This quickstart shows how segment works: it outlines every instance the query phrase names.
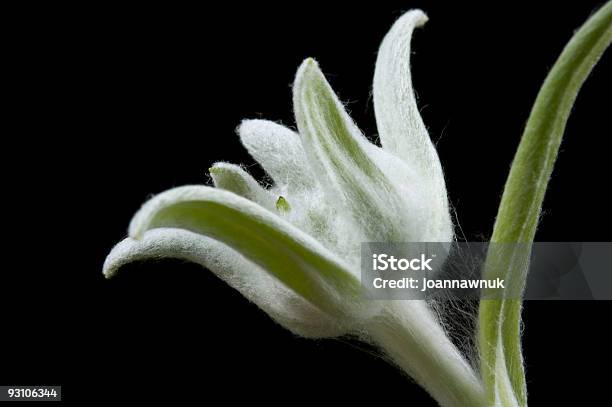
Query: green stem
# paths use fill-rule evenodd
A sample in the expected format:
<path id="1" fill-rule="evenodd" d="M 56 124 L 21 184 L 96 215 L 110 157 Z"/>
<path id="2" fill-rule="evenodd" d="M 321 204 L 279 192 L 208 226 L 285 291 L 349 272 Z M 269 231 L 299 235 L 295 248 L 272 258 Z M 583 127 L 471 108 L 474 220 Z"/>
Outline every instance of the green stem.
<path id="1" fill-rule="evenodd" d="M 552 172 L 568 117 L 580 89 L 592 69 L 612 40 L 612 2 L 608 2 L 577 31 L 565 48 L 548 75 L 536 99 L 511 168 L 505 187 L 491 239 L 491 243 L 529 243 L 533 242 L 545 192 Z M 496 347 L 502 344 L 509 378 L 519 405 L 524 406 L 527 402 L 524 370 L 520 342 L 521 300 L 516 298 L 502 300 L 483 300 L 480 305 L 479 320 L 479 340 L 482 374 L 489 403 L 495 400 L 495 381 Z M 505 277 L 522 292 L 528 268 L 525 264 L 531 251 L 518 248 L 519 253 L 507 255 L 493 259 L 488 254 L 484 277 L 497 275 L 505 269 Z M 502 269 L 490 265 L 499 265 L 504 261 L 510 261 Z"/>

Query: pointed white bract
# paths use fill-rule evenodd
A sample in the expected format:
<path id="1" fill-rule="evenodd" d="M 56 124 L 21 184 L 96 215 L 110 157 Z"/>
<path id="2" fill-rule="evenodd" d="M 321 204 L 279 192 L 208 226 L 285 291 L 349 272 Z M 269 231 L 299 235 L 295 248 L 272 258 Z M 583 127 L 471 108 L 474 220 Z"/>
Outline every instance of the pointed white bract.
<path id="1" fill-rule="evenodd" d="M 107 258 L 103 267 L 104 275 L 110 279 L 123 265 L 134 262 L 151 261 L 167 258 L 178 259 L 201 265 L 211 271 L 263 310 L 274 320 L 297 335 L 308 337 L 323 337 L 336 336 L 347 332 L 335 321 L 289 289 L 258 266 L 245 258 L 239 253 L 218 241 L 199 234 L 176 228 L 158 228 L 146 232 L 142 238 L 138 240 L 128 237 L 115 246 Z"/>
<path id="2" fill-rule="evenodd" d="M 315 186 L 315 181 L 301 144 L 299 135 L 293 131 L 279 124 L 265 120 L 244 120 L 237 130 L 241 141 L 250 154 L 267 172 L 280 190 L 292 192 L 306 190 Z"/>
<path id="3" fill-rule="evenodd" d="M 347 319 L 362 317 L 362 313 L 369 313 L 365 306 L 361 306 L 359 281 L 348 269 L 344 262 L 322 246 L 316 239 L 300 230 L 273 213 L 250 201 L 230 192 L 204 186 L 183 186 L 166 191 L 156 196 L 144 204 L 131 221 L 128 235 L 137 240 L 142 238 L 147 231 L 157 228 L 175 228 L 187 230 L 207 236 L 224 243 L 263 268 L 298 294 L 328 314 Z"/>
<path id="4" fill-rule="evenodd" d="M 315 173 L 330 201 L 343 212 L 348 213 L 359 227 L 361 241 L 423 241 L 428 226 L 424 219 L 429 203 L 423 193 L 424 189 L 416 173 L 403 161 L 370 143 L 361 133 L 344 109 L 313 59 L 304 62 L 297 73 L 294 88 L 294 104 L 297 124 L 303 139 L 303 145 Z"/>
<path id="5" fill-rule="evenodd" d="M 447 337 L 435 314 L 424 301 L 408 301 L 400 305 L 390 301 L 375 301 L 362 299 L 360 280 L 360 243 L 368 241 L 391 242 L 450 242 L 454 237 L 441 165 L 418 112 L 412 88 L 409 68 L 410 38 L 413 28 L 427 20 L 421 11 L 413 11 L 400 18 L 382 44 L 377 63 L 374 85 L 374 98 L 382 148 L 369 142 L 351 119 L 314 60 L 308 58 L 298 70 L 292 92 L 298 133 L 278 124 L 263 120 L 244 120 L 237 130 L 242 143 L 273 180 L 273 185 L 264 188 L 239 166 L 219 162 L 210 169 L 216 187 L 186 186 L 163 192 L 146 203 L 132 220 L 128 238 L 114 248 L 105 265 L 105 274 L 110 276 L 126 263 L 139 260 L 173 257 L 197 263 L 211 270 L 289 330 L 301 336 L 318 337 L 353 334 L 380 347 L 439 401 L 448 405 L 481 405 L 482 389 L 473 370 Z M 440 386 L 443 380 L 455 381 L 458 386 Z M 405 349 L 398 341 L 411 344 L 412 349 Z"/>
<path id="6" fill-rule="evenodd" d="M 398 19 L 384 39 L 379 49 L 373 84 L 373 97 L 377 126 L 381 143 L 384 149 L 404 160 L 422 178 L 420 184 L 427 190 L 423 192 L 428 195 L 426 216 L 429 220 L 427 230 L 421 241 L 431 241 L 450 242 L 454 238 L 448 205 L 447 194 L 442 168 L 435 147 L 431 141 L 418 109 L 412 83 L 410 67 L 411 39 L 414 28 L 423 25 L 429 19 L 421 10 L 411 10 Z"/>
<path id="7" fill-rule="evenodd" d="M 276 200 L 272 194 L 264 188 L 249 174 L 239 166 L 234 164 L 220 162 L 213 165 L 209 170 L 212 179 L 214 183 L 215 187 L 232 192 L 256 203 L 267 209 L 272 210 L 275 206 Z"/>
<path id="8" fill-rule="evenodd" d="M 373 91 L 374 107 L 380 140 L 383 148 L 422 169 L 432 164 L 431 150 L 435 152 L 431 146 L 427 131 L 419 112 L 413 88 L 410 67 L 411 39 L 414 28 L 424 25 L 428 21 L 426 16 L 420 9 L 408 12 L 398 19 L 383 40 L 378 52 L 374 78 Z"/>

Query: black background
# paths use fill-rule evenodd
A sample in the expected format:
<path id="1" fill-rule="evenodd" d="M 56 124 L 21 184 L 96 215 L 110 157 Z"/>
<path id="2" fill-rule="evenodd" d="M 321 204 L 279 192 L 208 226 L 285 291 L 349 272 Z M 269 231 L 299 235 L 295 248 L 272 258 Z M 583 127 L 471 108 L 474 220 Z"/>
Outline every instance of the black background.
<path id="1" fill-rule="evenodd" d="M 431 20 L 414 34 L 413 78 L 423 116 L 444 165 L 449 193 L 466 240 L 483 240 L 490 234 L 505 177 L 532 103 L 547 72 L 573 32 L 602 2 L 476 4 L 405 1 L 339 5 L 308 3 L 276 5 L 210 4 L 202 9 L 161 6 L 21 9 L 4 17 L 10 22 L 4 55 L 11 72 L 4 80 L 12 89 L 6 113 L 11 126 L 4 133 L 3 164 L 6 192 L 4 261 L 0 291 L 1 337 L 0 384 L 61 384 L 66 404 L 85 405 L 97 400 L 114 406 L 124 400 L 191 398 L 209 402 L 322 403 L 352 404 L 373 397 L 377 405 L 396 401 L 412 405 L 435 405 L 424 392 L 379 358 L 349 340 L 307 340 L 293 337 L 233 290 L 199 267 L 174 261 L 127 266 L 116 279 L 105 281 L 100 268 L 109 249 L 125 236 L 130 217 L 150 195 L 177 185 L 210 182 L 206 171 L 214 161 L 244 162 L 257 177 L 264 175 L 240 145 L 234 129 L 243 118 L 267 118 L 292 126 L 291 87 L 294 73 L 303 58 L 314 56 L 366 135 L 376 136 L 370 88 L 378 45 L 393 21 L 409 8 L 423 7 Z M 602 60 L 583 88 L 569 122 L 546 202 L 537 241 L 610 241 L 609 182 L 610 56 Z M 599 382 L 610 376 L 603 368 L 610 363 L 609 304 L 604 302 L 528 302 L 525 307 L 525 350 L 531 405 L 586 403 L 605 405 L 610 390 Z"/>

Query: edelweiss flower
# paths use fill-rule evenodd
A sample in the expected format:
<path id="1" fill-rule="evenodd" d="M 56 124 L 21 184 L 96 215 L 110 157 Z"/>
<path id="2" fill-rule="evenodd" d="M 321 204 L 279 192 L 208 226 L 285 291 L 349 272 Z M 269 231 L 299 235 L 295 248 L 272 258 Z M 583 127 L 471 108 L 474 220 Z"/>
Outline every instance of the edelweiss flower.
<path id="1" fill-rule="evenodd" d="M 284 327 L 301 336 L 317 338 L 353 334 L 380 345 L 422 384 L 431 390 L 449 373 L 431 377 L 449 364 L 462 382 L 469 382 L 467 398 L 479 399 L 480 388 L 473 371 L 446 337 L 433 312 L 422 301 L 365 301 L 360 294 L 360 244 L 367 241 L 390 242 L 449 242 L 454 238 L 442 168 L 417 108 L 409 70 L 410 40 L 414 28 L 425 23 L 427 18 L 423 12 L 416 10 L 407 13 L 395 23 L 380 47 L 374 80 L 374 105 L 382 148 L 369 142 L 352 121 L 313 59 L 306 59 L 298 70 L 293 89 L 293 99 L 298 133 L 271 121 L 246 119 L 237 129 L 242 143 L 272 178 L 274 185 L 267 190 L 239 166 L 227 163 L 217 163 L 209 170 L 216 188 L 205 186 L 185 186 L 161 193 L 145 204 L 130 223 L 129 236 L 112 250 L 104 264 L 104 274 L 110 277 L 124 264 L 136 260 L 165 257 L 180 258 L 203 265 L 238 290 Z M 393 349 L 394 335 L 408 336 L 414 344 L 414 350 Z M 451 391 L 442 391 L 439 398 L 458 398 Z"/>
<path id="2" fill-rule="evenodd" d="M 113 248 L 104 265 L 104 273 L 109 278 L 128 262 L 152 258 L 171 257 L 198 263 L 215 273 L 283 326 L 299 336 L 319 338 L 351 334 L 380 348 L 389 358 L 427 390 L 443 406 L 527 405 L 520 349 L 520 300 L 481 302 L 479 314 L 480 371 L 479 375 L 447 336 L 434 310 L 424 301 L 375 301 L 362 298 L 360 279 L 360 247 L 362 242 L 451 242 L 454 238 L 442 167 L 417 108 L 409 70 L 410 40 L 414 28 L 427 22 L 426 14 L 414 9 L 400 18 L 383 40 L 377 58 L 373 87 L 375 114 L 382 148 L 366 140 L 348 115 L 314 60 L 308 58 L 298 69 L 293 89 L 293 100 L 298 133 L 268 120 L 245 120 L 237 130 L 243 144 L 275 182 L 266 189 L 238 165 L 217 163 L 209 170 L 215 186 L 186 186 L 163 192 L 144 204 L 134 217 L 129 228 L 129 237 Z M 567 117 L 578 89 L 611 39 L 610 26 L 612 3 L 608 3 L 577 33 L 557 62 L 537 99 L 509 177 L 492 241 L 533 242 L 539 211 Z M 512 253 L 500 260 L 509 274 L 522 259 Z M 527 270 L 518 266 L 518 275 L 505 274 L 523 284 Z M 558 92 L 564 85 L 570 91 Z"/>

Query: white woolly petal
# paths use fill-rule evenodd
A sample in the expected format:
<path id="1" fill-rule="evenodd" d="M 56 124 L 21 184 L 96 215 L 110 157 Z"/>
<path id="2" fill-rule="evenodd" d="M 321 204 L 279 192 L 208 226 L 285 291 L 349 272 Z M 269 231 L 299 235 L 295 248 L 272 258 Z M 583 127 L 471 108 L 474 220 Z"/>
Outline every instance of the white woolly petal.
<path id="1" fill-rule="evenodd" d="M 106 259 L 103 269 L 104 275 L 111 278 L 123 265 L 137 261 L 171 258 L 180 259 L 195 263 L 207 268 L 258 306 L 277 322 L 297 335 L 316 338 L 342 335 L 344 332 L 337 321 L 331 318 L 291 291 L 256 265 L 222 243 L 195 233 L 178 229 L 165 229 L 161 228 L 146 232 L 141 240 L 127 238 L 115 246 Z"/>
<path id="2" fill-rule="evenodd" d="M 213 165 L 209 170 L 211 176 L 216 187 L 222 189 L 229 191 L 252 201 L 262 206 L 267 209 L 271 210 L 275 210 L 275 198 L 264 188 L 249 174 L 239 166 L 228 163 L 220 162 Z"/>
<path id="3" fill-rule="evenodd" d="M 350 319 L 377 311 L 374 306 L 362 304 L 360 297 L 361 289 L 359 280 L 352 273 L 344 262 L 313 238 L 264 208 L 233 193 L 205 186 L 185 186 L 163 192 L 147 202 L 134 217 L 130 225 L 130 236 L 139 240 L 150 229 L 168 227 L 183 229 L 202 234 L 222 242 L 240 253 L 246 258 L 260 266 L 298 294 L 328 314 Z"/>
<path id="4" fill-rule="evenodd" d="M 411 50 L 410 41 L 414 28 L 423 25 L 427 21 L 427 17 L 421 10 L 413 10 L 404 14 L 393 26 L 383 40 L 378 53 L 374 78 L 373 89 L 374 105 L 379 135 L 383 148 L 405 160 L 420 167 L 429 165 L 433 149 L 426 129 L 418 109 L 412 85 L 410 66 L 410 56 Z"/>
<path id="5" fill-rule="evenodd" d="M 265 120 L 244 120 L 238 128 L 238 133 L 243 144 L 251 155 L 266 171 L 279 186 L 284 193 L 312 188 L 315 183 L 304 153 L 299 136 L 291 130 L 279 124 Z"/>
<path id="6" fill-rule="evenodd" d="M 417 107 L 411 79 L 410 64 L 410 41 L 414 28 L 422 25 L 427 21 L 427 17 L 421 10 L 412 10 L 403 15 L 393 26 L 384 39 L 380 47 L 376 64 L 373 88 L 374 105 L 380 139 L 384 149 L 401 158 L 422 177 L 422 183 L 427 187 L 429 227 L 423 241 L 451 241 L 453 237 L 453 229 L 448 206 L 447 195 L 442 168 L 435 148 L 430 139 Z"/>
<path id="7" fill-rule="evenodd" d="M 294 88 L 294 104 L 296 118 L 305 149 L 319 181 L 324 187 L 330 201 L 352 216 L 354 222 L 360 225 L 362 232 L 361 239 L 368 241 L 423 241 L 428 224 L 427 214 L 432 203 L 424 192 L 423 180 L 401 160 L 368 142 L 354 124 L 313 60 L 306 60 L 297 72 Z"/>

